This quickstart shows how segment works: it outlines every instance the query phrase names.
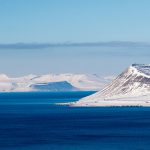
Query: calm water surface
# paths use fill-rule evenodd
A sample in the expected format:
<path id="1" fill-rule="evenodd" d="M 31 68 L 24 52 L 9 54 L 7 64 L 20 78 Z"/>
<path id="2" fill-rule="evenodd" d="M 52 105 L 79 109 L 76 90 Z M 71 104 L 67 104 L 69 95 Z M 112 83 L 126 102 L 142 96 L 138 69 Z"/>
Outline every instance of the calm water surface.
<path id="1" fill-rule="evenodd" d="M 63 106 L 57 106 L 53 105 L 54 101 L 61 102 L 74 101 L 86 95 L 92 94 L 89 92 L 85 93 L 77 92 L 72 92 L 66 93 L 32 93 L 28 94 L 24 93 L 20 94 L 18 93 L 14 93 L 0 94 L 0 150 L 84 150 L 128 150 L 150 150 L 150 108 L 134 107 L 126 107 L 92 108 L 75 108 Z"/>

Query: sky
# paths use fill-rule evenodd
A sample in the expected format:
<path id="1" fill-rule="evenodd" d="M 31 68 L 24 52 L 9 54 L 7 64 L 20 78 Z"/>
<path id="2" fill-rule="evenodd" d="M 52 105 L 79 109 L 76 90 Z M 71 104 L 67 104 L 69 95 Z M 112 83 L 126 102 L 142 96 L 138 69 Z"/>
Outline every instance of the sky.
<path id="1" fill-rule="evenodd" d="M 80 73 L 95 73 L 104 75 L 117 74 L 133 62 L 142 63 L 149 63 L 150 51 L 149 53 L 150 46 L 146 44 L 150 42 L 150 8 L 149 10 L 150 0 L 127 0 L 123 1 L 119 0 L 46 0 L 0 0 L 0 73 L 5 73 L 10 75 L 17 76 L 32 73 L 36 74 L 53 73 L 63 73 L 67 72 Z M 102 42 L 106 42 L 105 46 L 100 45 L 98 46 L 88 46 L 89 43 L 100 43 Z M 53 44 L 56 46 L 48 46 L 47 48 L 41 47 L 37 44 Z M 77 46 L 63 46 L 67 43 L 81 43 Z M 12 45 L 18 43 L 24 43 L 24 45 L 18 48 L 17 48 Z M 117 41 L 117 45 L 111 45 L 110 41 Z M 38 45 L 33 48 L 28 47 L 29 44 Z M 129 46 L 128 42 L 137 43 L 133 46 Z M 86 43 L 87 45 L 83 46 L 82 43 Z M 59 42 L 63 45 L 58 46 Z M 120 46 L 123 41 L 125 43 Z M 7 47 L 6 49 L 3 44 Z M 139 43 L 144 43 L 143 45 Z"/>
<path id="2" fill-rule="evenodd" d="M 150 30 L 149 31 L 150 21 L 150 10 L 149 8 L 150 4 L 150 0 L 127 0 L 123 1 L 117 0 L 56 0 L 0 0 L 0 34 L 1 32 L 0 41 L 2 43 L 29 42 L 64 42 L 68 41 L 75 42 L 86 42 L 109 41 L 144 41 L 149 42 Z"/>

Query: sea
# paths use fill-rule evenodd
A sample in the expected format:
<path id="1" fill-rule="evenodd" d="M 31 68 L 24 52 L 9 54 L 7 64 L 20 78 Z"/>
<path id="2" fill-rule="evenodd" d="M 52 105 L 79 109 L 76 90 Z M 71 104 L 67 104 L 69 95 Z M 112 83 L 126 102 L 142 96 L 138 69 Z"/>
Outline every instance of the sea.
<path id="1" fill-rule="evenodd" d="M 71 107 L 67 106 L 57 105 L 54 103 L 72 102 L 78 100 L 83 97 L 95 93 L 90 91 L 85 92 L 41 92 L 19 93 L 0 93 L 0 150 L 150 150 L 150 108 L 142 107 Z"/>

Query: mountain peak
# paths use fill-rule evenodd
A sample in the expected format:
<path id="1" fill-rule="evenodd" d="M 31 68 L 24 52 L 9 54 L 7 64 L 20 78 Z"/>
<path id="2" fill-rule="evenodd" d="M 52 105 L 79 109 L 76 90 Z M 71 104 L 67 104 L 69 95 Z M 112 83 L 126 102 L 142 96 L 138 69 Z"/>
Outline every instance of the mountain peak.
<path id="1" fill-rule="evenodd" d="M 123 72 L 115 79 L 103 89 L 100 91 L 90 96 L 84 98 L 78 101 L 71 105 L 80 106 L 88 106 L 86 105 L 93 106 L 131 106 L 140 105 L 145 106 L 150 105 L 150 65 L 138 64 L 133 64 Z"/>
<path id="2" fill-rule="evenodd" d="M 0 74 L 0 81 L 5 81 L 9 80 L 9 77 L 8 76 L 4 74 Z"/>
<path id="3" fill-rule="evenodd" d="M 132 64 L 132 67 L 136 69 L 139 73 L 142 73 L 148 76 L 150 76 L 150 65 L 148 64 L 149 65 L 143 64 Z"/>

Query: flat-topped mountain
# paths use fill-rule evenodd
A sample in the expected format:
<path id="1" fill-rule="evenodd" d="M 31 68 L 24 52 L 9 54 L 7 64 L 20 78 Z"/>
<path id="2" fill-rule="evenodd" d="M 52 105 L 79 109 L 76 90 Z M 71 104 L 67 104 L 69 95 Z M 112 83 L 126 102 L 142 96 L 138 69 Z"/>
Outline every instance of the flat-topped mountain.
<path id="1" fill-rule="evenodd" d="M 102 90 L 92 95 L 87 97 L 80 100 L 75 103 L 74 103 L 70 105 L 81 106 L 146 106 L 150 105 L 150 65 L 138 64 L 133 64 L 122 73 Z"/>
<path id="2" fill-rule="evenodd" d="M 36 91 L 76 91 L 80 90 L 76 88 L 66 81 L 62 81 L 60 82 L 55 82 L 43 83 L 39 83 L 31 85 L 30 87 Z"/>

